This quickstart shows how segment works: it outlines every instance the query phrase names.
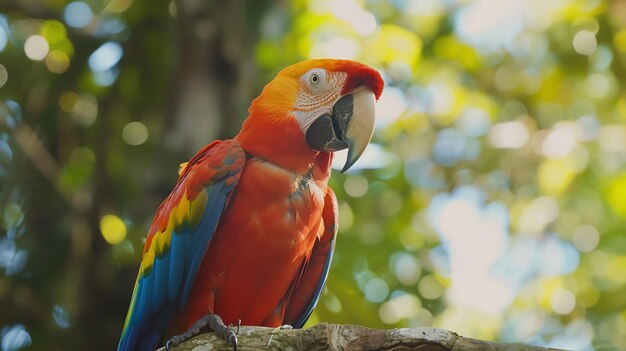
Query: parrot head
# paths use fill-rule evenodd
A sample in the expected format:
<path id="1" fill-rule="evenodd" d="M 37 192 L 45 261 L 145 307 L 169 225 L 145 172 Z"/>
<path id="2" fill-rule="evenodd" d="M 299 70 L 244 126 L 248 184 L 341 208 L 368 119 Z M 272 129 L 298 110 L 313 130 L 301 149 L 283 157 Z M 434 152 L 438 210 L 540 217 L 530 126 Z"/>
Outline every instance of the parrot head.
<path id="1" fill-rule="evenodd" d="M 348 156 L 342 172 L 350 168 L 363 153 L 372 136 L 375 123 L 375 102 L 381 95 L 384 84 L 379 73 L 368 65 L 348 60 L 314 59 L 301 62 L 285 68 L 266 86 L 260 96 L 254 100 L 249 110 L 250 114 L 243 126 L 240 138 L 246 150 L 246 140 L 253 150 L 258 149 L 260 156 L 279 161 L 292 159 L 297 153 L 310 154 L 348 149 Z M 262 130 L 266 133 L 264 138 L 252 137 Z"/>

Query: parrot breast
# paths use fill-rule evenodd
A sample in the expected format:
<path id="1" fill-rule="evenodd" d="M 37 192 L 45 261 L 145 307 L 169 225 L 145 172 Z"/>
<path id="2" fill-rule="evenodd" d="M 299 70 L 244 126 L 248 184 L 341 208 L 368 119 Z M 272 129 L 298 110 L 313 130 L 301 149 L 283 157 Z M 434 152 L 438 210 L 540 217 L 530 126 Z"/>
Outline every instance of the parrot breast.
<path id="1" fill-rule="evenodd" d="M 298 280 L 305 262 L 310 255 L 316 239 L 320 237 L 324 229 L 322 214 L 330 169 L 331 156 L 327 153 L 320 153 L 309 171 L 303 174 L 297 174 L 260 158 L 250 158 L 244 167 L 236 192 L 222 218 L 196 277 L 188 305 L 182 315 L 184 319 L 178 323 L 181 331 L 185 329 L 209 310 L 220 315 L 226 324 L 241 322 L 246 325 L 278 326 L 282 324 L 285 305 L 289 298 L 289 293 Z"/>

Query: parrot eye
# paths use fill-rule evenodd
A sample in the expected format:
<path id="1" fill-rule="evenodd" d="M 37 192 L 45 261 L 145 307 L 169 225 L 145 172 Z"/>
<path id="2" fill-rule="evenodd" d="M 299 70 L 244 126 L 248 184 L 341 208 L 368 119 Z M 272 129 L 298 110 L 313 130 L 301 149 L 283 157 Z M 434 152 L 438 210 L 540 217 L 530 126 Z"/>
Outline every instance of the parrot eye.
<path id="1" fill-rule="evenodd" d="M 310 77 L 310 81 L 311 85 L 318 85 L 320 81 L 320 77 L 318 73 L 313 73 Z"/>
<path id="2" fill-rule="evenodd" d="M 316 68 L 309 71 L 302 76 L 302 81 L 314 92 L 318 92 L 327 90 L 326 72 L 325 70 Z"/>

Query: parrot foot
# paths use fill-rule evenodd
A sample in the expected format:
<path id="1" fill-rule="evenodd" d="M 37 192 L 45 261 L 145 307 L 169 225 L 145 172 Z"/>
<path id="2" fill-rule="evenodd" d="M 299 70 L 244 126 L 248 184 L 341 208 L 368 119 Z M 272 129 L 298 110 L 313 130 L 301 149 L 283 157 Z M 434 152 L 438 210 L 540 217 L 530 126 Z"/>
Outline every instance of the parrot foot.
<path id="1" fill-rule="evenodd" d="M 213 331 L 222 339 L 228 342 L 232 345 L 234 351 L 238 351 L 238 342 L 236 334 L 230 326 L 226 326 L 220 317 L 215 314 L 209 314 L 197 320 L 185 333 L 174 336 L 167 341 L 165 347 L 166 351 L 171 351 L 172 348 L 200 334 L 204 328 L 210 331 Z M 239 331 L 239 326 L 237 332 Z"/>
<path id="2" fill-rule="evenodd" d="M 281 330 L 289 330 L 294 329 L 293 326 L 292 326 L 288 324 L 284 324 L 286 325 L 282 325 L 278 328 Z"/>

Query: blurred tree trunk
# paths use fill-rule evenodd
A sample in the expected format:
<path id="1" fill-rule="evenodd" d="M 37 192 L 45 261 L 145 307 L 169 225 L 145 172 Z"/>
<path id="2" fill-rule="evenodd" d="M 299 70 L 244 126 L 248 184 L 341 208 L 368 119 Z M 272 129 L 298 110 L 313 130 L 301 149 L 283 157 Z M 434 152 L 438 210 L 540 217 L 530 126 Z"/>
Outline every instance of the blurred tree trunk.
<path id="1" fill-rule="evenodd" d="M 408 328 L 384 330 L 372 329 L 356 325 L 343 325 L 322 323 L 308 329 L 283 330 L 263 327 L 241 327 L 238 337 L 239 343 L 239 349 L 244 350 L 384 350 L 423 350 L 444 351 L 448 350 L 491 351 L 526 351 L 557 350 L 548 348 L 512 343 L 498 343 L 473 339 L 460 336 L 453 332 L 444 329 L 430 328 Z M 182 344 L 173 350 L 177 351 L 206 350 L 231 351 L 232 347 L 213 333 L 201 335 Z"/>
<path id="2" fill-rule="evenodd" d="M 237 0 L 229 1 L 179 0 L 171 11 L 175 13 L 178 32 L 178 64 L 172 79 L 170 99 L 166 112 L 167 119 L 166 132 L 168 146 L 173 149 L 193 152 L 214 139 L 233 137 L 239 129 L 241 123 L 247 115 L 247 109 L 252 99 L 257 93 L 255 84 L 256 68 L 254 53 L 258 38 L 259 24 L 270 3 L 266 1 L 253 1 Z"/>

